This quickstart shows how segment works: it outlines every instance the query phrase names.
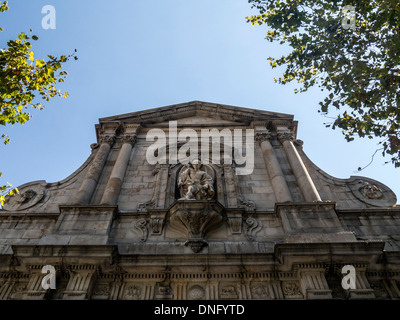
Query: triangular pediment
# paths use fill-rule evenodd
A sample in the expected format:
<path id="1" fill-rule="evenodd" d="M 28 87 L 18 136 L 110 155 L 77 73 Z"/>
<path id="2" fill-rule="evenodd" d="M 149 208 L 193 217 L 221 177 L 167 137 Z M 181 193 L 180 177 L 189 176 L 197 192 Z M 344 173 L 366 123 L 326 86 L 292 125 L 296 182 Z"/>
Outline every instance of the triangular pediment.
<path id="1" fill-rule="evenodd" d="M 204 121 L 207 119 L 212 119 L 212 121 L 221 121 L 226 123 L 239 124 L 249 124 L 253 121 L 274 120 L 286 120 L 293 121 L 293 115 L 281 113 L 247 108 L 228 105 L 199 101 L 188 102 L 135 112 L 113 116 L 99 119 L 100 123 L 114 122 L 137 123 L 143 125 L 148 125 L 160 123 L 167 121 L 179 121 L 183 123 L 193 121 L 195 117 L 200 121 Z"/>
<path id="2" fill-rule="evenodd" d="M 121 125 L 134 127 L 137 126 L 142 128 L 167 127 L 171 121 L 177 121 L 177 127 L 227 127 L 233 127 L 242 126 L 255 128 L 267 128 L 270 130 L 291 130 L 296 137 L 297 129 L 297 121 L 295 121 L 293 115 L 275 112 L 207 102 L 199 101 L 188 102 L 172 105 L 102 118 L 99 119 L 99 124 L 96 125 L 96 136 L 99 137 L 102 132 L 117 130 Z"/>

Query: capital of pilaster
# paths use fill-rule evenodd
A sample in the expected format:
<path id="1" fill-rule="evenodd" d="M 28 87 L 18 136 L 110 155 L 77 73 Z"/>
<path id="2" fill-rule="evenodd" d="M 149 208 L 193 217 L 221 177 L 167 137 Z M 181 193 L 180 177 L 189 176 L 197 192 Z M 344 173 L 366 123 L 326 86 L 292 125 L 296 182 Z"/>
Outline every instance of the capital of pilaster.
<path id="1" fill-rule="evenodd" d="M 255 140 L 261 144 L 262 142 L 267 141 L 271 138 L 271 134 L 268 132 L 264 132 L 260 133 L 256 133 L 255 138 Z"/>
<path id="2" fill-rule="evenodd" d="M 121 140 L 123 144 L 128 143 L 132 145 L 132 146 L 136 143 L 137 137 L 137 135 L 135 134 L 125 134 L 121 136 Z"/>
<path id="3" fill-rule="evenodd" d="M 278 132 L 277 136 L 278 140 L 282 143 L 286 141 L 293 141 L 294 139 L 293 133 L 291 132 Z"/>
<path id="4" fill-rule="evenodd" d="M 115 141 L 115 135 L 107 134 L 102 134 L 101 136 L 100 134 L 99 141 L 101 143 L 106 143 L 110 145 L 113 145 Z"/>

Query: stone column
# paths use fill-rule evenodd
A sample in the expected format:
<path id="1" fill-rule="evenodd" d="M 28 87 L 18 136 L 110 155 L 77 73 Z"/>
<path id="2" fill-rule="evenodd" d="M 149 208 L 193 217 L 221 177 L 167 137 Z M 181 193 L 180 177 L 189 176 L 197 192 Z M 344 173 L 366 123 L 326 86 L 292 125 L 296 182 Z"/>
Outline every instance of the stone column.
<path id="1" fill-rule="evenodd" d="M 259 142 L 269 176 L 271 184 L 273 188 L 277 202 L 282 202 L 293 201 L 286 181 L 272 146 L 269 140 L 270 138 L 270 133 L 256 133 L 255 139 Z"/>
<path id="2" fill-rule="evenodd" d="M 88 170 L 80 188 L 77 194 L 75 199 L 74 204 L 89 204 L 94 191 L 96 187 L 102 171 L 112 145 L 115 140 L 115 135 L 102 135 L 100 138 L 100 147 L 95 156 Z"/>
<path id="3" fill-rule="evenodd" d="M 122 146 L 115 164 L 112 171 L 104 192 L 103 196 L 101 200 L 101 204 L 116 205 L 117 201 L 121 188 L 122 184 L 129 161 L 132 150 L 136 141 L 136 133 L 131 135 L 124 135 L 122 138 Z"/>
<path id="4" fill-rule="evenodd" d="M 283 145 L 286 154 L 295 176 L 298 184 L 301 190 L 306 201 L 310 202 L 317 201 L 321 201 L 320 196 L 305 166 L 302 160 L 293 143 L 293 137 L 291 133 L 287 132 L 278 133 L 278 138 Z"/>

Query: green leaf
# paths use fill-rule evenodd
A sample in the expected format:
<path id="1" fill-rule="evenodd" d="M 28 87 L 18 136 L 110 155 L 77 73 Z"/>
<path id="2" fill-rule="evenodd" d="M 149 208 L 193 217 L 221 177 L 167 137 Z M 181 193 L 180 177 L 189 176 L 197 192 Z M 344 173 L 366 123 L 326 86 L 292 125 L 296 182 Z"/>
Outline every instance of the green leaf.
<path id="1" fill-rule="evenodd" d="M 22 39 L 28 39 L 28 36 L 23 32 L 22 32 L 18 35 L 18 39 L 24 40 Z"/>
<path id="2" fill-rule="evenodd" d="M 390 0 L 357 2 L 356 14 L 356 28 L 346 30 L 341 27 L 343 16 L 341 12 L 343 6 L 352 2 L 319 0 L 313 1 L 289 0 L 285 1 L 267 0 L 248 0 L 261 13 L 257 15 L 246 17 L 246 21 L 254 25 L 267 25 L 266 40 L 285 46 L 284 55 L 268 58 L 271 68 L 282 67 L 282 74 L 277 83 L 286 84 L 297 80 L 298 86 L 294 92 L 306 92 L 309 88 L 317 86 L 327 95 L 321 99 L 319 111 L 324 115 L 341 110 L 349 110 L 327 127 L 341 130 L 346 141 L 353 141 L 356 137 L 363 138 L 376 137 L 385 140 L 383 155 L 391 155 L 390 160 L 396 167 L 400 167 L 400 71 L 400 41 L 398 30 L 400 23 L 400 9 L 399 2 Z"/>
<path id="3" fill-rule="evenodd" d="M 45 65 L 45 61 L 43 60 L 38 60 L 37 58 L 36 62 L 36 66 L 37 68 L 41 68 Z"/>

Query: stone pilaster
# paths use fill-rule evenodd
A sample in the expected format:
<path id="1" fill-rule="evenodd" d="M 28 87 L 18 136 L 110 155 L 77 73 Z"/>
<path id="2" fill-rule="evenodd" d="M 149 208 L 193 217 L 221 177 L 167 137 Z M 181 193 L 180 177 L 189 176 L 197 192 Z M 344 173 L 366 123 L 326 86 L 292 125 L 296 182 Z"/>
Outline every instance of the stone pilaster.
<path id="1" fill-rule="evenodd" d="M 384 290 L 387 292 L 391 299 L 396 299 L 397 301 L 400 297 L 400 289 L 398 284 L 398 280 L 397 282 L 396 279 L 387 278 L 389 279 L 383 279 L 382 282 L 382 286 L 383 286 L 382 290 Z M 1 299 L 1 295 L 0 297 Z"/>
<path id="2" fill-rule="evenodd" d="M 332 299 L 332 291 L 329 287 L 324 274 L 325 270 L 323 267 L 317 268 L 307 268 L 307 265 L 306 268 L 299 270 L 300 278 L 300 286 L 303 294 L 306 299 Z"/>
<path id="3" fill-rule="evenodd" d="M 207 300 L 217 300 L 219 296 L 218 291 L 218 281 L 213 280 L 208 282 L 206 287 L 205 298 Z"/>
<path id="4" fill-rule="evenodd" d="M 117 300 L 120 293 L 121 288 L 123 284 L 122 281 L 121 277 L 117 277 L 112 283 L 111 286 L 111 290 L 109 298 L 111 300 Z"/>
<path id="5" fill-rule="evenodd" d="M 0 300 L 7 300 L 9 297 L 11 293 L 14 286 L 15 282 L 10 279 L 4 279 L 0 284 Z"/>
<path id="6" fill-rule="evenodd" d="M 366 276 L 366 266 L 356 264 L 355 266 L 356 276 L 356 288 L 354 289 L 348 289 L 347 293 L 350 300 L 351 299 L 374 299 L 375 297 L 374 291 L 370 286 L 369 282 Z"/>
<path id="7" fill-rule="evenodd" d="M 36 266 L 33 268 L 31 268 L 31 274 L 30 279 L 27 285 L 26 289 L 27 290 L 23 292 L 23 299 L 26 300 L 39 300 L 43 299 L 46 292 L 46 291 L 42 286 L 42 281 L 45 275 L 45 274 L 41 273 L 41 266 Z"/>
<path id="8" fill-rule="evenodd" d="M 260 145 L 269 176 L 271 184 L 273 188 L 277 202 L 282 202 L 293 201 L 286 181 L 272 146 L 269 140 L 271 135 L 267 132 L 262 133 L 257 133 L 255 137 L 256 141 L 258 141 Z"/>
<path id="9" fill-rule="evenodd" d="M 79 265 L 75 266 L 71 266 L 70 271 L 70 278 L 66 289 L 63 294 L 63 300 L 75 300 L 90 299 L 91 290 L 93 286 L 95 277 L 94 276 L 96 271 L 96 267 L 92 265 Z"/>
<path id="10" fill-rule="evenodd" d="M 278 134 L 278 138 L 282 144 L 289 161 L 291 167 L 296 178 L 298 184 L 303 194 L 305 201 L 310 202 L 317 201 L 321 201 L 320 196 L 305 166 L 302 160 L 293 143 L 293 135 L 289 132 L 282 132 Z"/>
<path id="11" fill-rule="evenodd" d="M 174 293 L 173 295 L 173 299 L 176 300 L 186 300 L 187 298 L 187 282 L 175 282 L 173 288 Z"/>

